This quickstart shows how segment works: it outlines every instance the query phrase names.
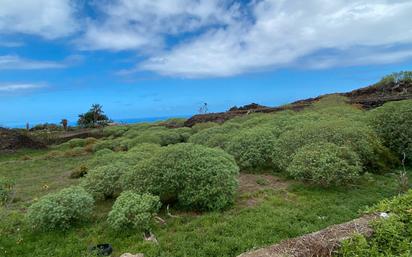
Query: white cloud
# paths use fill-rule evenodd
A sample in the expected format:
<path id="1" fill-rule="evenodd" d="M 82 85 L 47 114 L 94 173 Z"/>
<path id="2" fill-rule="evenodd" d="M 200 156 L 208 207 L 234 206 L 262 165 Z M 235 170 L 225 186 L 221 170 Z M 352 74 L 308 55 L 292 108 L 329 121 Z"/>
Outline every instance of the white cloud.
<path id="1" fill-rule="evenodd" d="M 357 47 L 371 47 L 401 44 L 412 44 L 412 20 L 410 16 L 412 9 L 412 2 L 383 0 L 370 1 L 360 0 L 342 1 L 310 0 L 306 1 L 290 0 L 264 0 L 255 2 L 251 7 L 255 21 L 252 25 L 248 20 L 242 20 L 223 28 L 209 30 L 193 40 L 179 45 L 170 50 L 153 56 L 137 66 L 138 69 L 153 71 L 164 75 L 190 77 L 225 76 L 230 76 L 252 71 L 280 67 L 295 66 L 300 59 L 323 49 L 337 49 L 341 51 L 350 50 Z M 405 56 L 401 52 L 395 53 L 377 50 L 376 52 L 360 55 L 351 61 L 353 65 L 394 62 L 404 60 Z M 328 56 L 328 61 L 334 65 L 339 63 L 339 56 Z"/>
<path id="2" fill-rule="evenodd" d="M 206 26 L 215 25 L 223 25 L 231 22 L 237 5 L 233 5 L 228 9 L 228 0 L 143 0 L 137 1 L 133 0 L 117 0 L 113 1 L 96 2 L 95 8 L 102 13 L 103 18 L 88 21 L 84 36 L 76 42 L 84 49 L 93 50 L 100 49 L 113 50 L 117 51 L 121 50 L 138 49 L 147 54 L 166 46 L 164 42 L 165 37 L 198 30 Z"/>
<path id="3" fill-rule="evenodd" d="M 406 61 L 412 58 L 412 49 L 382 49 L 372 50 L 363 48 L 361 49 L 354 49 L 343 51 L 335 55 L 327 55 L 313 56 L 305 58 L 297 64 L 300 68 L 319 69 L 325 69 L 335 67 L 344 67 L 362 65 L 367 65 L 374 64 L 374 65 L 395 63 L 400 62 Z"/>
<path id="4" fill-rule="evenodd" d="M 256 71 L 286 67 L 326 68 L 340 66 L 379 64 L 398 62 L 410 59 L 412 48 L 412 1 L 405 0 L 252 0 L 248 3 L 230 0 L 103 0 L 99 1 L 69 0 L 0 0 L 0 33 L 21 33 L 37 35 L 50 39 L 74 35 L 76 46 L 83 50 L 133 51 L 138 62 L 132 71 L 150 71 L 169 76 L 190 77 L 218 77 L 231 76 Z M 32 69 L 40 67 L 59 68 L 67 63 L 28 60 L 12 55 L 0 57 L 0 70 L 9 67 Z M 80 3 L 85 3 L 93 9 L 92 15 L 84 10 L 80 11 Z"/>
<path id="5" fill-rule="evenodd" d="M 52 39 L 69 35 L 76 31 L 78 27 L 75 17 L 76 6 L 74 0 L 0 0 L 0 33 L 21 33 L 41 36 L 48 39 Z"/>
<path id="6" fill-rule="evenodd" d="M 70 56 L 64 60 L 59 62 L 53 61 L 43 61 L 33 60 L 22 58 L 16 55 L 0 55 L 0 70 L 28 70 L 47 69 L 51 69 L 64 68 L 81 61 L 83 57 L 76 55 Z"/>
<path id="7" fill-rule="evenodd" d="M 46 85 L 38 84 L 26 84 L 22 83 L 24 84 L 0 84 L 0 92 L 12 92 L 32 90 L 37 89 L 44 88 L 45 86 Z"/>

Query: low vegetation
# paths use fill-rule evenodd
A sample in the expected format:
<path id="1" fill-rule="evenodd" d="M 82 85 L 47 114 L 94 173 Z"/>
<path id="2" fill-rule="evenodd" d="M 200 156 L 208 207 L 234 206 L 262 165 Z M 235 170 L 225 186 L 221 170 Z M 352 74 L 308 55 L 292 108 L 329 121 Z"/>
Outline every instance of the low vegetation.
<path id="1" fill-rule="evenodd" d="M 191 144 L 177 144 L 165 148 L 153 155 L 153 157 L 141 162 L 130 172 L 125 174 L 122 180 L 123 189 L 129 190 L 133 190 L 140 193 L 148 192 L 155 195 L 158 195 L 163 203 L 170 203 L 177 202 L 182 208 L 194 210 L 219 210 L 225 208 L 233 202 L 237 187 L 237 182 L 238 168 L 234 160 L 230 155 L 219 149 L 211 149 L 203 146 Z"/>
<path id="2" fill-rule="evenodd" d="M 198 124 L 191 128 L 185 127 L 183 119 L 173 119 L 161 122 L 105 127 L 101 129 L 102 138 L 73 139 L 65 143 L 38 150 L 23 150 L 0 157 L 0 243 L 0 256 L 88 256 L 87 246 L 102 243 L 113 243 L 116 257 L 124 252 L 143 252 L 147 257 L 196 256 L 235 256 L 247 250 L 278 242 L 357 217 L 360 211 L 375 205 L 370 211 L 386 211 L 391 213 L 390 217 L 373 225 L 377 232 L 370 240 L 358 236 L 347 241 L 339 254 L 343 256 L 408 256 L 410 252 L 410 215 L 411 191 L 390 201 L 378 202 L 408 190 L 412 147 L 412 102 L 408 100 L 388 103 L 374 110 L 365 111 L 348 104 L 346 97 L 329 94 L 301 112 L 285 111 L 268 114 L 251 114 L 234 118 L 222 124 L 210 123 Z M 100 106 L 93 106 L 91 110 L 80 117 L 79 124 L 85 127 L 105 126 L 109 120 L 103 113 Z M 158 244 L 142 240 L 149 231 L 156 236 Z M 409 75 L 404 74 L 393 83 L 407 80 Z M 243 179 L 246 173 L 250 181 Z"/>
<path id="3" fill-rule="evenodd" d="M 94 199 L 81 187 L 75 187 L 71 187 L 64 189 L 57 193 L 47 195 L 41 198 L 28 209 L 27 214 L 27 222 L 32 229 L 39 230 L 67 229 L 77 222 L 80 222 L 90 218 L 94 207 Z"/>
<path id="4" fill-rule="evenodd" d="M 8 178 L 1 178 L 0 176 L 0 206 L 3 206 L 9 203 L 12 199 L 13 195 L 13 191 L 15 184 L 15 183 L 12 179 Z"/>
<path id="5" fill-rule="evenodd" d="M 374 212 L 389 213 L 388 217 L 374 222 L 372 224 L 374 231 L 372 238 L 368 239 L 361 235 L 357 235 L 343 243 L 339 256 L 344 257 L 355 257 L 360 256 L 381 257 L 410 256 L 412 252 L 412 233 L 411 229 L 412 217 L 410 210 L 412 209 L 412 190 L 403 195 L 398 196 L 391 200 L 384 200 L 368 211 L 369 212 Z"/>
<path id="6" fill-rule="evenodd" d="M 108 215 L 108 222 L 111 227 L 116 230 L 127 229 L 135 229 L 139 230 L 148 231 L 152 225 L 153 221 L 153 217 L 157 214 L 161 206 L 160 200 L 158 196 L 154 196 L 149 194 L 144 194 L 140 195 L 134 192 L 130 191 L 125 191 L 119 196 L 113 205 L 112 209 Z"/>
<path id="7" fill-rule="evenodd" d="M 412 100 L 407 100 L 405 101 L 388 103 L 383 106 L 371 111 L 370 114 L 370 123 L 383 141 L 385 145 L 397 154 L 401 158 L 405 155 L 408 161 L 412 162 Z"/>
<path id="8" fill-rule="evenodd" d="M 288 174 L 292 177 L 298 179 L 323 186 L 340 185 L 345 185 L 358 179 L 362 169 L 358 155 L 352 150 L 346 147 L 340 147 L 332 143 L 318 143 L 316 144 L 310 144 L 300 148 L 293 156 L 290 164 L 287 169 Z"/>

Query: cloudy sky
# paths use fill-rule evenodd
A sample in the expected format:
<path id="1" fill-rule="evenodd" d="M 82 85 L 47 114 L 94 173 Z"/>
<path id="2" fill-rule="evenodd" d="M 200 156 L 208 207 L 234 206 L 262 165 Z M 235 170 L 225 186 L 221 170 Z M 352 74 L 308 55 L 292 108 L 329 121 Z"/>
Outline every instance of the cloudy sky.
<path id="1" fill-rule="evenodd" d="M 328 92 L 345 91 L 372 83 L 385 74 L 395 71 L 412 69 L 412 1 L 406 0 L 161 0 L 0 0 L 0 124 L 10 126 L 27 122 L 55 122 L 64 117 L 74 121 L 79 113 L 86 110 L 93 103 L 100 103 L 113 119 L 182 115 L 194 114 L 203 102 L 208 102 L 211 111 L 223 111 L 231 106 L 256 102 L 268 105 L 275 105 Z"/>

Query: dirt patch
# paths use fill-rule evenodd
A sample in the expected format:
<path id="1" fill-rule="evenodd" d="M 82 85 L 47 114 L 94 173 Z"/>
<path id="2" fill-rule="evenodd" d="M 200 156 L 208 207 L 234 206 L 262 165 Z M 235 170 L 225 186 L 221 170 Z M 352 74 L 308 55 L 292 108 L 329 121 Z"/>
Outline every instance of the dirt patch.
<path id="1" fill-rule="evenodd" d="M 330 257 L 339 246 L 342 241 L 351 237 L 356 233 L 364 235 L 365 237 L 369 237 L 372 235 L 373 231 L 369 225 L 370 221 L 377 219 L 380 215 L 367 215 L 343 224 L 333 225 L 325 229 L 299 237 L 287 240 L 275 245 L 264 248 L 239 255 L 238 257 L 316 257 Z"/>
<path id="2" fill-rule="evenodd" d="M 271 175 L 250 174 L 246 174 L 242 173 L 239 177 L 239 193 L 252 193 L 267 189 L 284 189 L 287 187 L 287 183 L 281 179 L 275 176 Z"/>
<path id="3" fill-rule="evenodd" d="M 240 206 L 245 206 L 250 207 L 255 206 L 264 200 L 264 193 L 266 189 L 281 190 L 286 189 L 288 185 L 287 182 L 275 176 L 271 175 L 251 174 L 247 174 L 241 173 L 239 177 L 239 191 L 238 189 L 239 196 L 236 203 Z"/>

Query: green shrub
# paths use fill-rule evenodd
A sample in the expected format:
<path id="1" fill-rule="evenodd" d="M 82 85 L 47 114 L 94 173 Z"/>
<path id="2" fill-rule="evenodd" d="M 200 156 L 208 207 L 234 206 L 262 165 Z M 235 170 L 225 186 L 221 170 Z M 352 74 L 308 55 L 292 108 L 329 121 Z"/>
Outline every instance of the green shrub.
<path id="1" fill-rule="evenodd" d="M 202 130 L 199 132 L 193 135 L 189 138 L 188 142 L 191 143 L 202 145 L 210 147 L 219 147 L 223 149 L 227 146 L 231 139 L 236 133 L 240 127 L 240 125 L 235 123 L 230 123 L 228 122 L 222 125 L 217 126 Z"/>
<path id="2" fill-rule="evenodd" d="M 129 149 L 139 144 L 146 143 L 158 144 L 162 146 L 184 142 L 191 135 L 186 133 L 191 130 L 189 128 L 169 129 L 162 127 L 153 127 L 153 128 L 140 132 L 133 138 L 129 141 L 128 146 Z"/>
<path id="3" fill-rule="evenodd" d="M 382 85 L 393 84 L 401 82 L 401 81 L 412 82 L 412 71 L 399 71 L 401 72 L 396 72 L 391 74 L 384 77 L 383 77 L 381 81 L 376 84 L 378 84 Z"/>
<path id="4" fill-rule="evenodd" d="M 270 129 L 274 133 L 278 135 L 283 132 L 291 128 L 293 128 L 296 121 L 295 117 L 297 116 L 295 112 L 289 111 L 284 111 L 271 114 L 253 114 L 231 120 L 231 122 L 236 122 L 240 124 L 242 128 L 246 128 L 263 127 Z"/>
<path id="5" fill-rule="evenodd" d="M 100 157 L 105 155 L 114 153 L 112 150 L 105 148 L 101 150 L 98 150 L 95 154 L 96 157 Z"/>
<path id="6" fill-rule="evenodd" d="M 43 197 L 37 202 L 30 206 L 26 215 L 28 223 L 32 228 L 42 230 L 67 229 L 77 222 L 83 221 L 87 219 L 91 216 L 94 205 L 93 197 L 86 192 L 82 187 L 74 186 L 62 190 L 57 193 L 47 195 Z"/>
<path id="7" fill-rule="evenodd" d="M 79 138 L 76 138 L 72 139 L 67 142 L 70 148 L 80 147 L 84 147 L 86 144 L 86 143 L 85 139 Z"/>
<path id="8" fill-rule="evenodd" d="M 5 205 L 12 200 L 12 196 L 14 189 L 15 183 L 13 180 L 0 177 L 0 206 Z"/>
<path id="9" fill-rule="evenodd" d="M 154 196 L 149 194 L 145 194 L 141 195 L 130 191 L 126 191 L 121 194 L 116 200 L 112 208 L 108 215 L 108 223 L 112 228 L 117 230 L 135 228 L 133 229 L 146 230 L 144 231 L 150 230 L 151 225 L 153 217 L 157 214 L 161 206 L 160 200 L 158 196 Z"/>
<path id="10" fill-rule="evenodd" d="M 359 234 L 355 234 L 355 235 L 348 239 L 343 241 L 340 250 L 339 248 L 339 252 L 338 256 L 345 257 L 362 257 L 366 256 L 370 257 L 374 256 L 378 257 L 378 255 L 372 255 L 371 253 L 372 249 L 369 248 L 369 245 L 366 239 L 363 235 Z"/>
<path id="11" fill-rule="evenodd" d="M 188 142 L 189 138 L 194 134 L 194 132 L 192 128 L 185 127 L 181 127 L 173 130 L 178 133 L 180 137 L 180 141 L 178 142 L 186 143 L 184 142 Z"/>
<path id="12" fill-rule="evenodd" d="M 253 170 L 266 168 L 271 166 L 271 155 L 273 151 L 273 147 L 276 141 L 277 137 L 273 132 L 268 129 L 259 127 L 259 128 L 252 129 L 242 130 L 233 137 L 232 138 L 226 149 L 227 152 L 234 156 L 238 164 L 241 169 L 253 169 Z"/>
<path id="13" fill-rule="evenodd" d="M 72 172 L 70 175 L 70 178 L 75 179 L 83 177 L 87 174 L 88 170 L 88 167 L 84 164 L 82 164 L 73 171 Z"/>
<path id="14" fill-rule="evenodd" d="M 387 148 L 383 146 L 374 131 L 363 123 L 348 119 L 340 119 L 336 117 L 314 121 L 310 119 L 317 117 L 315 116 L 302 121 L 297 124 L 295 128 L 281 134 L 277 141 L 272 154 L 272 159 L 276 167 L 281 170 L 285 170 L 291 161 L 293 154 L 300 148 L 306 145 L 319 142 L 328 142 L 333 143 L 339 146 L 344 146 L 353 149 L 359 156 L 365 169 L 375 173 L 387 170 L 391 167 L 396 160 Z"/>
<path id="15" fill-rule="evenodd" d="M 140 134 L 129 141 L 128 146 L 129 149 L 132 148 L 137 145 L 144 143 L 156 144 L 161 145 L 162 141 L 162 140 L 159 134 L 151 132 L 141 132 L 143 133 L 138 133 Z"/>
<path id="16" fill-rule="evenodd" d="M 389 213 L 389 218 L 383 218 L 373 221 L 371 225 L 374 231 L 372 237 L 367 240 L 362 235 L 358 235 L 343 242 L 341 249 L 339 251 L 338 256 L 345 257 L 361 257 L 365 256 L 380 257 L 411 256 L 412 250 L 411 241 L 412 243 L 412 212 L 412 189 L 405 194 L 398 196 L 390 200 L 385 200 L 369 210 L 370 213 L 383 212 Z"/>
<path id="17" fill-rule="evenodd" d="M 211 128 L 214 127 L 219 126 L 219 124 L 214 122 L 202 122 L 204 123 L 199 123 L 195 124 L 192 128 L 195 133 L 196 133 L 205 129 Z"/>
<path id="18" fill-rule="evenodd" d="M 103 130 L 103 135 L 106 137 L 110 136 L 119 137 L 126 133 L 127 132 L 129 128 L 126 126 L 108 126 L 110 127 L 105 127 Z"/>
<path id="19" fill-rule="evenodd" d="M 337 185 L 343 185 L 358 178 L 361 171 L 360 161 L 356 153 L 345 147 L 340 147 L 331 143 L 318 143 L 307 145 L 299 149 L 293 156 L 290 164 L 287 169 L 288 174 L 294 178 L 307 181 L 324 186 Z"/>
<path id="20" fill-rule="evenodd" d="M 406 101 L 390 102 L 374 110 L 370 111 L 371 124 L 378 134 L 383 140 L 384 144 L 400 156 L 402 156 L 404 152 L 407 156 L 408 160 L 412 161 L 412 100 L 404 100 Z"/>
<path id="21" fill-rule="evenodd" d="M 170 128 L 179 128 L 183 127 L 187 119 L 183 118 L 171 118 L 160 122 L 160 125 Z"/>
<path id="22" fill-rule="evenodd" d="M 158 151 L 161 147 L 158 145 L 145 143 L 137 145 L 128 151 L 126 152 L 114 152 L 108 149 L 101 150 L 95 153 L 94 158 L 87 163 L 87 168 L 92 169 L 101 166 L 103 166 L 119 162 L 131 167 L 135 165 L 141 161 L 152 157 L 154 153 Z"/>
<path id="23" fill-rule="evenodd" d="M 90 145 L 95 144 L 98 140 L 96 138 L 92 137 L 88 137 L 84 139 L 86 147 L 88 145 Z"/>
<path id="24" fill-rule="evenodd" d="M 80 185 L 97 200 L 100 200 L 114 197 L 118 193 L 120 192 L 120 188 L 119 179 L 122 175 L 130 167 L 120 162 L 115 163 L 97 167 L 89 171 L 81 181 Z"/>
<path id="25" fill-rule="evenodd" d="M 140 193 L 150 193 L 154 195 L 159 195 L 162 202 L 170 202 L 177 201 L 180 206 L 184 208 L 198 210 L 219 210 L 229 205 L 233 200 L 237 187 L 237 180 L 238 168 L 233 158 L 221 149 L 213 149 L 198 145 L 190 144 L 176 144 L 163 148 L 151 158 L 141 162 L 130 172 L 125 174 L 121 179 L 124 190 L 133 190 Z"/>
<path id="26" fill-rule="evenodd" d="M 156 144 L 144 143 L 135 146 L 128 151 L 125 155 L 128 160 L 126 162 L 132 165 L 135 165 L 139 163 L 139 162 L 150 158 L 155 154 L 161 150 L 161 147 Z"/>
<path id="27" fill-rule="evenodd" d="M 105 140 L 101 140 L 95 143 L 93 147 L 93 151 L 96 152 L 104 149 L 115 150 L 115 148 L 119 146 L 119 141 L 107 139 Z"/>
<path id="28" fill-rule="evenodd" d="M 87 153 L 83 147 L 75 147 L 71 149 L 66 151 L 63 153 L 64 157 L 75 157 L 79 156 L 84 155 Z"/>

